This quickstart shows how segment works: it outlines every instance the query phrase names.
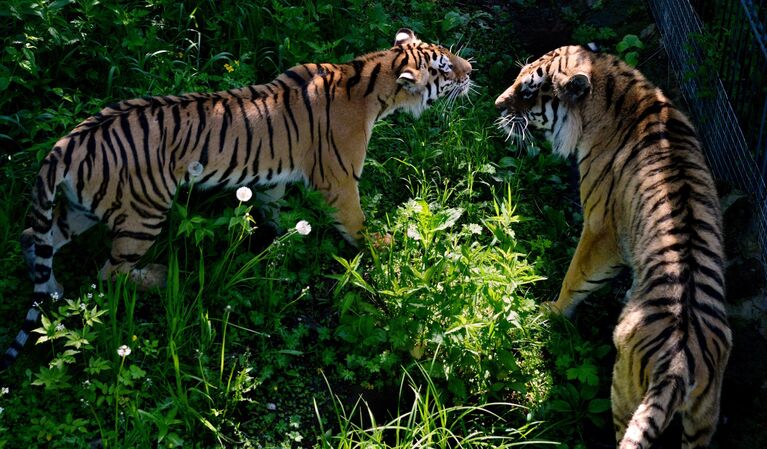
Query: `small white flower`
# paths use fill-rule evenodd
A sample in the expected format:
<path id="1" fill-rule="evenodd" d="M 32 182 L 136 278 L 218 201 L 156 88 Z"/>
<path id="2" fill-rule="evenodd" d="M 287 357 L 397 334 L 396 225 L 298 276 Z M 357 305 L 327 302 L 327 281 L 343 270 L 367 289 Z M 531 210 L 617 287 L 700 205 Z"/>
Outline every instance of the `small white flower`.
<path id="1" fill-rule="evenodd" d="M 50 296 L 53 301 L 57 301 L 58 300 L 60 296 L 58 292 L 54 292 L 50 293 Z"/>
<path id="2" fill-rule="evenodd" d="M 92 299 L 93 298 L 93 294 L 91 293 L 87 293 L 87 297 L 88 299 Z"/>
<path id="3" fill-rule="evenodd" d="M 121 345 L 117 350 L 118 355 L 123 358 L 128 356 L 131 352 L 131 348 L 126 345 Z"/>
<path id="4" fill-rule="evenodd" d="M 197 161 L 193 161 L 188 165 L 187 170 L 189 174 L 193 180 L 197 178 L 203 173 L 204 167 L 201 163 Z"/>
<path id="5" fill-rule="evenodd" d="M 82 310 L 86 310 L 87 306 L 85 303 L 80 303 L 79 308 Z"/>
<path id="6" fill-rule="evenodd" d="M 97 284 L 91 284 L 90 288 L 93 290 L 95 290 L 97 286 L 95 285 Z"/>
<path id="7" fill-rule="evenodd" d="M 272 403 L 267 403 L 266 406 L 267 410 L 273 411 L 277 409 L 276 404 Z"/>
<path id="8" fill-rule="evenodd" d="M 0 390 L 0 396 L 4 395 L 9 394 L 10 391 L 8 387 L 2 387 Z"/>
<path id="9" fill-rule="evenodd" d="M 420 240 L 421 236 L 415 224 L 411 224 L 408 228 L 406 233 L 408 237 L 414 240 Z"/>
<path id="10" fill-rule="evenodd" d="M 4 408 L 2 407 L 0 407 L 0 414 L 2 414 L 4 410 Z"/>
<path id="11" fill-rule="evenodd" d="M 238 200 L 242 202 L 246 202 L 250 200 L 252 196 L 252 192 L 250 188 L 246 186 L 245 186 L 238 188 L 236 191 L 236 196 Z"/>
<path id="12" fill-rule="evenodd" d="M 479 224 L 473 223 L 472 223 L 467 226 L 467 227 L 469 231 L 473 234 L 481 234 L 482 232 L 482 228 Z"/>
<path id="13" fill-rule="evenodd" d="M 56 331 L 60 332 L 65 330 L 66 329 L 64 324 L 62 323 L 58 323 L 55 328 Z"/>
<path id="14" fill-rule="evenodd" d="M 310 223 L 305 220 L 301 220 L 296 224 L 295 228 L 298 233 L 302 235 L 308 235 L 311 231 L 312 229 Z"/>

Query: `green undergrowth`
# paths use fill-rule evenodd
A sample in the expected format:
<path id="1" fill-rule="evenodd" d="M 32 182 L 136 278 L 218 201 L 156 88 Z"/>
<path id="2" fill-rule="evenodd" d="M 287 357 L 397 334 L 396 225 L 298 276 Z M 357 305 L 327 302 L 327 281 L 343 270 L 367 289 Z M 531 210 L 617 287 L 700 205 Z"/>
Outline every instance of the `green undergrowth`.
<path id="1" fill-rule="evenodd" d="M 547 318 L 537 304 L 554 298 L 577 237 L 579 214 L 571 189 L 569 165 L 541 151 L 535 158 L 509 143 L 497 128 L 493 99 L 511 80 L 505 77 L 520 51 L 497 45 L 498 41 L 512 47 L 510 10 L 489 3 L 470 7 L 461 2 L 282 1 L 224 2 L 9 0 L 0 12 L 0 144 L 6 150 L 0 154 L 0 268 L 6 275 L 0 278 L 0 342 L 10 343 L 23 320 L 32 288 L 18 243 L 28 209 L 29 193 L 40 160 L 59 137 L 106 104 L 130 97 L 219 90 L 267 81 L 297 62 L 344 62 L 356 55 L 388 47 L 397 29 L 407 25 L 426 41 L 438 41 L 473 59 L 478 93 L 448 108 L 440 102 L 418 119 L 398 114 L 375 125 L 359 190 L 367 220 L 365 243 L 359 250 L 345 243 L 333 226 L 320 194 L 293 185 L 282 203 L 278 236 L 260 221 L 258 201 L 239 202 L 232 191 L 180 191 L 164 232 L 144 261 L 169 266 L 166 289 L 140 292 L 121 276 L 101 283 L 95 273 L 108 255 L 109 238 L 101 227 L 78 238 L 56 255 L 55 270 L 66 291 L 65 297 L 45 302 L 36 345 L 29 344 L 15 366 L 0 376 L 0 448 L 157 447 L 339 447 L 582 447 L 589 431 L 608 424 L 609 347 L 600 331 Z"/>

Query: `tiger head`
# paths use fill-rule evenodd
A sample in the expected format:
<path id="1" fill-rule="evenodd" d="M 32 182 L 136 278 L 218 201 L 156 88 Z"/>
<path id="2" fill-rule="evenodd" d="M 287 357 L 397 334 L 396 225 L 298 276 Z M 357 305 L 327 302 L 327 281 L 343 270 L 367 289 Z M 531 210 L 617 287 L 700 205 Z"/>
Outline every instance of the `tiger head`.
<path id="1" fill-rule="evenodd" d="M 584 47 L 574 46 L 565 46 L 548 53 L 535 61 L 524 66 L 513 84 L 495 100 L 495 104 L 501 115 L 500 124 L 510 135 L 524 140 L 529 127 L 542 131 L 544 135 L 551 143 L 555 152 L 565 157 L 573 153 L 582 136 L 583 110 L 591 97 L 592 85 L 591 78 L 593 54 Z"/>
<path id="2" fill-rule="evenodd" d="M 394 58 L 389 68 L 396 79 L 396 93 L 392 107 L 389 112 L 398 109 L 406 110 L 416 117 L 440 98 L 446 97 L 451 104 L 457 97 L 468 94 L 472 86 L 469 75 L 473 69 L 470 62 L 452 53 L 441 45 L 425 43 L 418 39 L 410 29 L 403 28 L 396 33 L 394 45 L 390 51 Z"/>

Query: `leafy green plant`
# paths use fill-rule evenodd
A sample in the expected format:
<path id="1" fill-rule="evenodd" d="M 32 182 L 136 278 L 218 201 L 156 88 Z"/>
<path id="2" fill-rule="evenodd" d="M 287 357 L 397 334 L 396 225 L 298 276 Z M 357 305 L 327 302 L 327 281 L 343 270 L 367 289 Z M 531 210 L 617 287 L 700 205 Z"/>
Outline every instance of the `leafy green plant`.
<path id="1" fill-rule="evenodd" d="M 638 63 L 639 55 L 639 50 L 644 49 L 644 44 L 636 34 L 628 34 L 623 37 L 621 41 L 617 43 L 615 48 L 618 55 L 628 64 L 634 68 Z"/>

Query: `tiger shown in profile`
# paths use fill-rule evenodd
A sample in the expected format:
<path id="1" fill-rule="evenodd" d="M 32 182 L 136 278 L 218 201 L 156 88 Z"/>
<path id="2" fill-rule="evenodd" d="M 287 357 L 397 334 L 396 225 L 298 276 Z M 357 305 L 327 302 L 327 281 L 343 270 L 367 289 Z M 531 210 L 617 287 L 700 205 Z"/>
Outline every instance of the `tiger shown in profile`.
<path id="1" fill-rule="evenodd" d="M 718 422 L 722 379 L 732 343 L 724 302 L 723 254 L 720 210 L 715 186 L 691 121 L 637 70 L 613 56 L 594 53 L 583 47 L 567 46 L 554 50 L 524 67 L 515 81 L 495 102 L 502 115 L 501 124 L 511 133 L 526 133 L 529 127 L 543 132 L 555 152 L 564 157 L 575 156 L 580 174 L 580 195 L 584 217 L 583 231 L 553 310 L 571 316 L 578 303 L 617 274 L 622 265 L 630 266 L 634 279 L 613 335 L 617 353 L 611 388 L 613 420 L 620 449 L 649 449 L 677 413 L 683 425 L 682 448 L 707 448 Z"/>
<path id="2" fill-rule="evenodd" d="M 0 362 L 0 369 L 11 363 L 24 345 L 41 312 L 33 305 L 61 292 L 51 267 L 54 254 L 66 243 L 98 222 L 106 223 L 112 234 L 111 255 L 99 273 L 103 279 L 115 273 L 127 273 L 144 288 L 164 283 L 165 268 L 154 264 L 138 270 L 135 265 L 157 239 L 179 186 L 191 184 L 198 187 L 257 185 L 273 186 L 270 197 L 277 200 L 284 192 L 286 183 L 301 181 L 320 192 L 335 211 L 337 227 L 347 240 L 356 244 L 361 237 L 364 218 L 359 199 L 358 186 L 374 122 L 400 109 L 418 115 L 440 97 L 452 98 L 469 93 L 471 64 L 441 46 L 420 42 L 409 28 L 397 31 L 393 48 L 359 57 L 346 64 L 307 64 L 295 66 L 268 83 L 209 94 L 194 93 L 178 96 L 158 96 L 124 101 L 107 107 L 78 125 L 71 133 L 59 140 L 45 158 L 33 188 L 31 214 L 32 227 L 23 232 L 22 246 L 35 283 L 32 309 L 28 311 L 25 324 Z M 57 189 L 61 194 L 61 201 L 56 201 Z"/>

